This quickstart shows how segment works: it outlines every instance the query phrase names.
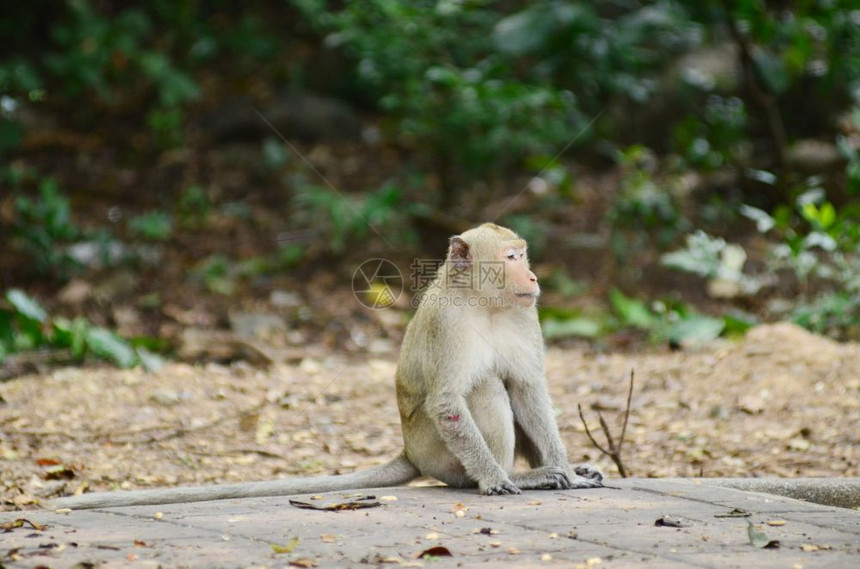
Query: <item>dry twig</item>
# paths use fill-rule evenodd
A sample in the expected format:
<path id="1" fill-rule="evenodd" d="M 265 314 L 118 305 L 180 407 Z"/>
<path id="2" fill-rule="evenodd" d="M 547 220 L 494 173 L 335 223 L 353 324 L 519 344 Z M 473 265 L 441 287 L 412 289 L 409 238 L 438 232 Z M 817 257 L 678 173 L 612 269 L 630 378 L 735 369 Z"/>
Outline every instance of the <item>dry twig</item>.
<path id="1" fill-rule="evenodd" d="M 626 468 L 624 466 L 621 456 L 622 447 L 625 439 L 630 410 L 634 381 L 634 370 L 631 369 L 628 393 L 622 430 L 617 445 L 607 424 L 599 410 L 598 417 L 602 429 L 607 440 L 608 449 L 598 443 L 591 432 L 584 417 L 581 403 L 578 403 L 578 407 L 579 415 L 588 437 L 592 444 L 604 454 L 610 457 L 616 465 L 620 474 L 624 479 L 628 476 Z"/>

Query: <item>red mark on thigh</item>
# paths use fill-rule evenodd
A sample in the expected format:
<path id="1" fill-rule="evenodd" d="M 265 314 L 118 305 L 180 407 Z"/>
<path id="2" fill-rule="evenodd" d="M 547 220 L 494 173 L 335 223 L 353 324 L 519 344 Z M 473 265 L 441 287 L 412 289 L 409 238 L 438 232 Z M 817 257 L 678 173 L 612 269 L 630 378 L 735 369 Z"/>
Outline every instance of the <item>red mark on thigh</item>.
<path id="1" fill-rule="evenodd" d="M 460 419 L 460 415 L 456 414 L 457 415 L 449 415 L 445 418 L 449 421 L 454 422 L 458 422 Z"/>

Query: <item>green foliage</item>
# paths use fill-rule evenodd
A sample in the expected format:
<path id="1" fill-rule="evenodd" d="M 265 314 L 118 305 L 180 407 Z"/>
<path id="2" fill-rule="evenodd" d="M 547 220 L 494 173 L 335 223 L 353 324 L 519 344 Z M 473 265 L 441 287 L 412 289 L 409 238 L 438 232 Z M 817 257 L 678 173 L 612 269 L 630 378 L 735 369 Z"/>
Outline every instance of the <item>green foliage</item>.
<path id="1" fill-rule="evenodd" d="M 4 155 L 7 151 L 14 149 L 21 141 L 23 134 L 21 129 L 17 122 L 9 118 L 4 117 L 0 113 L 0 156 Z"/>
<path id="2" fill-rule="evenodd" d="M 45 67 L 61 81 L 66 95 L 73 96 L 94 93 L 106 103 L 116 102 L 118 92 L 130 82 L 141 77 L 149 81 L 155 89 L 158 104 L 165 108 L 174 107 L 197 96 L 198 88 L 191 78 L 177 69 L 166 55 L 148 46 L 157 33 L 151 17 L 142 9 L 128 8 L 112 18 L 102 15 L 86 0 L 71 0 L 67 3 L 69 18 L 52 27 L 52 38 L 61 50 L 45 55 Z"/>
<path id="3" fill-rule="evenodd" d="M 630 252 L 646 246 L 653 241 L 659 249 L 664 249 L 676 240 L 678 236 L 689 228 L 689 223 L 683 215 L 678 200 L 664 184 L 658 184 L 654 177 L 657 166 L 656 158 L 650 150 L 637 145 L 618 153 L 617 158 L 621 167 L 623 177 L 619 196 L 612 205 L 608 215 L 608 220 L 612 231 L 610 243 L 614 254 L 623 261 Z"/>
<path id="4" fill-rule="evenodd" d="M 80 267 L 69 254 L 66 246 L 81 237 L 81 231 L 73 222 L 68 199 L 62 194 L 55 181 L 50 178 L 43 178 L 39 185 L 39 198 L 31 199 L 22 195 L 15 200 L 15 220 L 13 224 L 13 232 L 17 245 L 34 263 L 35 268 L 42 273 L 50 273 L 63 279 Z"/>
<path id="5" fill-rule="evenodd" d="M 557 270 L 552 273 L 547 281 L 545 286 L 567 298 L 572 298 L 580 296 L 586 292 L 587 286 L 583 281 L 571 278 L 564 270 Z"/>
<path id="6" fill-rule="evenodd" d="M 775 235 L 780 240 L 769 249 L 769 269 L 774 272 L 790 272 L 801 286 L 801 295 L 791 313 L 792 318 L 799 324 L 818 332 L 840 333 L 860 325 L 860 210 L 854 203 L 838 208 L 825 199 L 825 194 L 817 186 L 818 179 L 807 180 L 806 190 L 797 197 L 793 208 L 781 207 L 772 216 L 761 210 L 747 206 L 742 212 L 755 222 L 759 232 Z"/>
<path id="7" fill-rule="evenodd" d="M 725 239 L 713 237 L 699 230 L 686 237 L 685 247 L 661 256 L 661 264 L 673 269 L 694 274 L 709 280 L 709 292 L 712 296 L 733 298 L 739 296 L 747 296 L 756 293 L 764 284 L 761 279 L 745 274 L 743 270 L 747 257 L 746 251 L 739 245 L 726 243 Z"/>
<path id="8" fill-rule="evenodd" d="M 401 141 L 422 151 L 428 163 L 437 168 L 443 185 L 450 189 L 459 175 L 479 176 L 511 164 L 529 154 L 551 152 L 583 131 L 587 121 L 581 114 L 571 93 L 550 87 L 543 82 L 533 81 L 517 73 L 512 61 L 495 49 L 491 33 L 498 16 L 487 4 L 476 2 L 401 2 L 397 0 L 374 0 L 348 4 L 338 11 L 329 9 L 327 2 L 295 2 L 318 28 L 328 33 L 327 44 L 342 49 L 356 61 L 356 81 L 394 121 L 393 130 Z"/>
<path id="9" fill-rule="evenodd" d="M 228 258 L 222 255 L 217 254 L 210 256 L 199 263 L 192 273 L 197 277 L 202 280 L 208 290 L 220 294 L 227 296 L 234 294 L 237 285 L 235 272 Z"/>
<path id="10" fill-rule="evenodd" d="M 212 205 L 205 189 L 199 185 L 191 185 L 183 190 L 178 199 L 176 207 L 177 216 L 181 223 L 193 227 L 195 227 L 205 222 L 210 213 Z"/>
<path id="11" fill-rule="evenodd" d="M 856 140 L 853 142 L 847 137 L 841 134 L 836 137 L 837 146 L 840 152 L 847 162 L 845 173 L 847 190 L 849 194 L 854 195 L 860 194 L 860 151 L 858 151 Z M 851 120 L 851 124 L 855 130 L 860 130 L 860 106 L 855 106 L 850 113 Z"/>
<path id="12" fill-rule="evenodd" d="M 387 184 L 358 196 L 342 194 L 327 187 L 305 184 L 299 181 L 293 200 L 293 209 L 292 220 L 298 227 L 311 228 L 320 234 L 332 251 L 338 253 L 343 251 L 347 243 L 368 238 L 372 231 L 375 236 L 383 232 L 401 242 L 410 242 L 412 237 L 407 228 L 408 205 L 404 203 L 403 190 L 399 187 L 392 184 Z"/>
<path id="13" fill-rule="evenodd" d="M 618 290 L 613 288 L 609 295 L 609 299 L 612 307 L 619 318 L 622 325 L 646 330 L 654 326 L 656 320 L 655 316 L 642 301 L 628 297 Z"/>
<path id="14" fill-rule="evenodd" d="M 173 222 L 171 216 L 164 212 L 158 211 L 154 211 L 132 218 L 129 223 L 129 227 L 133 233 L 145 239 L 159 241 L 166 241 L 172 236 L 173 228 Z"/>
<path id="15" fill-rule="evenodd" d="M 678 302 L 657 301 L 649 303 L 627 296 L 616 288 L 609 292 L 610 313 L 597 311 L 588 312 L 550 307 L 540 307 L 539 312 L 544 335 L 548 340 L 569 337 L 596 339 L 611 333 L 632 328 L 642 331 L 652 343 L 665 343 L 676 345 L 707 342 L 724 335 L 739 335 L 758 322 L 752 317 L 743 313 L 729 313 L 722 317 L 712 317 L 698 313 L 688 305 Z"/>
<path id="16" fill-rule="evenodd" d="M 243 279 L 248 279 L 263 274 L 270 273 L 276 269 L 278 264 L 267 257 L 256 257 L 235 261 L 221 254 L 214 254 L 201 261 L 195 268 L 192 273 L 194 277 L 203 282 L 206 288 L 212 292 L 226 296 L 232 296 Z"/>
<path id="17" fill-rule="evenodd" d="M 592 339 L 599 337 L 604 331 L 600 322 L 594 319 L 585 317 L 575 317 L 560 319 L 551 317 L 542 320 L 542 326 L 543 334 L 546 340 L 569 337 L 578 337 Z"/>
<path id="18" fill-rule="evenodd" d="M 607 314 L 600 312 L 592 312 L 586 313 L 582 310 L 562 308 L 550 306 L 539 306 L 538 311 L 544 336 L 548 340 L 571 337 L 577 337 L 589 339 L 594 339 L 603 335 L 609 330 Z"/>
<path id="19" fill-rule="evenodd" d="M 529 3 L 524 9 L 501 19 L 494 25 L 493 38 L 496 47 L 501 53 L 528 61 L 532 77 L 572 89 L 592 112 L 605 106 L 608 95 L 621 95 L 636 102 L 647 102 L 657 84 L 649 74 L 671 59 L 672 55 L 699 44 L 702 35 L 700 26 L 689 18 L 680 3 L 668 1 L 647 2 L 635 1 L 614 5 L 611 18 L 605 17 L 594 3 L 575 1 L 543 0 Z"/>
<path id="20" fill-rule="evenodd" d="M 14 56 L 0 62 L 0 93 L 9 94 L 22 94 L 31 101 L 36 101 L 44 98 L 43 81 L 37 68 L 33 63 L 21 57 Z"/>
<path id="21" fill-rule="evenodd" d="M 0 363 L 11 354 L 43 348 L 67 349 L 73 358 L 81 360 L 89 355 L 110 361 L 122 368 L 133 367 L 142 363 L 146 369 L 156 369 L 164 364 L 160 357 L 141 348 L 136 348 L 109 330 L 91 325 L 86 319 L 80 317 L 70 320 L 60 317 L 51 317 L 36 300 L 17 289 L 11 289 L 4 295 L 9 308 L 0 307 Z"/>
<path id="22" fill-rule="evenodd" d="M 729 16 L 755 45 L 754 62 L 768 89 L 776 93 L 784 93 L 800 81 L 814 79 L 825 85 L 844 82 L 855 89 L 860 78 L 860 45 L 856 33 L 856 3 L 851 0 L 805 2 L 793 4 L 789 14 L 776 4 L 748 1 L 732 3 Z M 712 14 L 705 17 L 705 21 L 711 21 Z"/>
<path id="23" fill-rule="evenodd" d="M 676 345 L 711 341 L 718 337 L 727 329 L 727 318 L 717 318 L 697 313 L 690 306 L 677 302 L 654 302 L 650 308 L 642 301 L 628 297 L 616 289 L 610 292 L 610 303 L 619 320 L 620 328 L 633 327 L 647 332 L 651 341 Z M 734 317 L 731 322 L 733 332 L 742 328 L 742 322 Z"/>
<path id="24" fill-rule="evenodd" d="M 763 287 L 774 283 L 777 275 L 791 275 L 800 289 L 800 295 L 794 302 L 789 315 L 797 323 L 818 332 L 843 333 L 860 325 L 860 212 L 860 208 L 852 204 L 839 208 L 827 199 L 816 177 L 807 180 L 800 190 L 792 207 L 780 206 L 772 215 L 758 208 L 744 206 L 740 213 L 754 222 L 758 232 L 775 236 L 778 240 L 770 245 L 767 256 L 768 272 L 762 275 L 751 275 L 744 272 L 746 253 L 741 247 L 710 236 L 700 231 L 688 236 L 685 247 L 661 257 L 662 264 L 678 270 L 696 274 L 709 280 L 709 293 L 729 298 L 753 295 Z M 731 294 L 715 294 L 727 291 Z"/>
<path id="25" fill-rule="evenodd" d="M 679 153 L 690 165 L 708 171 L 715 170 L 723 166 L 735 163 L 743 156 L 743 142 L 747 136 L 747 116 L 745 106 L 742 100 L 736 97 L 723 97 L 716 95 L 710 95 L 700 113 L 690 115 L 679 123 L 674 130 L 674 144 Z"/>

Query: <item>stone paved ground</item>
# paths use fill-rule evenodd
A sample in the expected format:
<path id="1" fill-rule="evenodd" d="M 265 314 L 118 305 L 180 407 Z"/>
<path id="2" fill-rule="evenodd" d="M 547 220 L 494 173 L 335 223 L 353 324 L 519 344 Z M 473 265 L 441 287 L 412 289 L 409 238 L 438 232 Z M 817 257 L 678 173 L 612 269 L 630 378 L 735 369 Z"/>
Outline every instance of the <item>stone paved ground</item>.
<path id="1" fill-rule="evenodd" d="M 286 498 L 252 499 L 64 513 L 42 511 L 0 513 L 0 525 L 21 518 L 48 526 L 39 532 L 26 525 L 0 534 L 0 567 L 222 567 L 226 568 L 267 567 L 572 567 L 595 568 L 658 567 L 663 568 L 699 567 L 860 568 L 860 511 L 814 504 L 788 498 L 721 487 L 700 480 L 612 479 L 612 487 L 597 490 L 529 492 L 519 496 L 485 497 L 472 492 L 436 487 L 391 488 L 357 493 L 385 498 L 378 507 L 338 512 L 299 509 Z M 760 549 L 749 542 L 747 518 L 772 540 L 779 540 L 779 548 Z M 654 522 L 666 515 L 681 521 L 681 527 L 657 527 Z M 336 504 L 343 495 L 326 494 L 323 501 L 300 497 L 313 504 Z M 751 512 L 751 517 L 717 517 L 737 508 Z M 291 550 L 277 554 L 273 545 Z M 434 558 L 420 558 L 428 549 Z"/>

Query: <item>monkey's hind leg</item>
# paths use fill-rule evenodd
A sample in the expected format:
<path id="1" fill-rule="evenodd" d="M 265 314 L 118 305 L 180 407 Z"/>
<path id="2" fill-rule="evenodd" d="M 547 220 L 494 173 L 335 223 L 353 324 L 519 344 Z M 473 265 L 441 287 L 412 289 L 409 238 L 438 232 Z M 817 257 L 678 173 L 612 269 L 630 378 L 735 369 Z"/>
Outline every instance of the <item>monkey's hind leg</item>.
<path id="1" fill-rule="evenodd" d="M 542 466 L 520 473 L 515 473 L 510 477 L 513 482 L 520 490 L 541 489 L 565 489 L 570 487 L 570 482 L 567 474 L 563 469 L 551 466 Z"/>

